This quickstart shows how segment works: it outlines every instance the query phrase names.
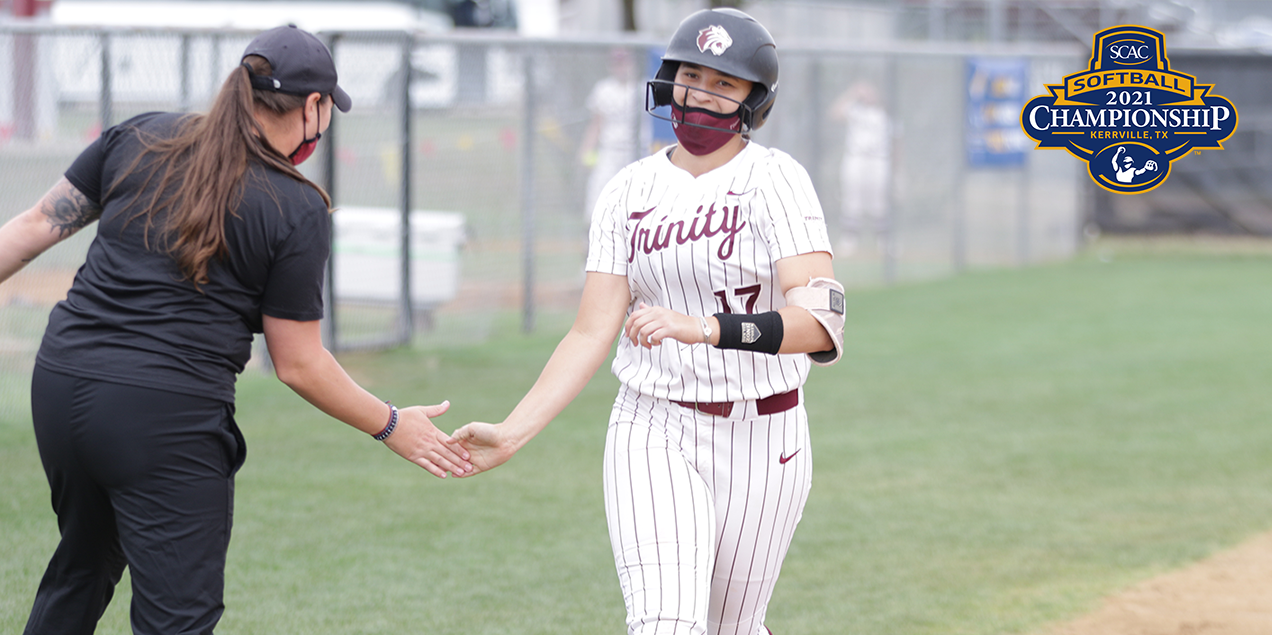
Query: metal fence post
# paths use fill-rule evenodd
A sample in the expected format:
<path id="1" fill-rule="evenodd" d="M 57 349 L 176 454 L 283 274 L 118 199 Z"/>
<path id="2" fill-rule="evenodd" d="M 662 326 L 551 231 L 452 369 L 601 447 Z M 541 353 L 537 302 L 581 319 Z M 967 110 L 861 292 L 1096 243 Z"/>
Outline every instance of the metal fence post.
<path id="1" fill-rule="evenodd" d="M 883 240 L 883 278 L 885 284 L 890 285 L 896 282 L 898 274 L 898 255 L 900 240 L 900 227 L 898 208 L 898 198 L 895 192 L 895 170 L 888 170 L 888 181 L 886 185 Z M 885 110 L 890 113 L 895 112 L 899 99 L 897 83 L 898 61 L 895 55 L 890 55 L 885 63 L 885 91 L 886 97 Z M 894 139 L 891 125 L 886 137 L 890 146 Z M 892 161 L 892 149 L 889 147 L 888 156 Z"/>
<path id="2" fill-rule="evenodd" d="M 809 82 L 810 88 L 807 97 L 807 102 L 810 111 L 805 124 L 804 137 L 807 144 L 807 150 L 805 167 L 810 173 L 815 182 L 819 181 L 823 171 L 823 139 L 825 135 L 825 128 L 820 119 L 817 115 L 825 110 L 823 91 L 823 80 L 822 63 L 820 59 L 815 58 L 810 61 L 809 68 Z"/>
<path id="3" fill-rule="evenodd" d="M 100 85 L 99 110 L 102 131 L 113 125 L 113 95 L 111 63 L 111 41 L 109 32 L 103 32 L 99 35 L 101 68 L 100 72 Z"/>
<path id="4" fill-rule="evenodd" d="M 191 59 L 190 52 L 192 36 L 188 33 L 182 33 L 180 41 L 179 68 L 179 110 L 188 113 L 191 109 L 190 71 Z"/>
<path id="5" fill-rule="evenodd" d="M 224 45 L 223 36 L 219 33 L 213 35 L 211 41 L 211 56 L 212 64 L 210 65 L 211 71 L 208 77 L 209 82 L 207 86 L 210 95 L 215 95 L 218 93 L 220 84 L 224 79 L 217 71 L 221 66 Z"/>
<path id="6" fill-rule="evenodd" d="M 12 79 L 13 97 L 12 105 L 13 111 L 14 137 L 32 142 L 38 138 L 38 128 L 36 111 L 38 102 L 37 75 L 45 64 L 39 54 L 42 37 L 36 34 L 18 34 L 13 37 L 12 53 L 13 57 Z"/>
<path id="7" fill-rule="evenodd" d="M 958 132 L 960 140 L 960 156 L 954 169 L 953 189 L 952 194 L 951 250 L 952 268 L 955 273 L 961 273 L 966 270 L 968 261 L 968 226 L 965 183 L 968 172 L 966 155 L 967 139 L 966 126 L 960 126 Z M 966 121 L 966 99 L 960 99 L 955 106 L 960 109 L 959 121 Z M 963 64 L 967 63 L 965 58 Z"/>
<path id="8" fill-rule="evenodd" d="M 966 170 L 960 162 L 952 189 L 952 206 L 951 248 L 952 268 L 955 273 L 963 273 L 967 268 L 968 255 L 967 242 L 967 212 L 964 198 L 966 194 L 964 183 Z"/>
<path id="9" fill-rule="evenodd" d="M 400 294 L 399 338 L 402 343 L 410 342 L 413 336 L 414 324 L 414 313 L 412 289 L 412 255 L 411 251 L 412 235 L 411 219 L 412 199 L 412 107 L 411 98 L 413 38 L 412 33 L 403 33 L 401 57 L 402 77 L 401 108 L 402 112 L 400 148 L 401 158 L 400 195 L 401 225 L 400 248 Z"/>
<path id="10" fill-rule="evenodd" d="M 1019 187 L 1017 201 L 1017 241 L 1016 258 L 1018 266 L 1027 266 L 1031 260 L 1030 245 L 1031 222 L 1030 195 L 1031 177 L 1029 171 L 1028 158 L 1020 169 Z"/>
<path id="11" fill-rule="evenodd" d="M 335 249 L 336 231 L 333 221 L 327 269 L 327 283 L 324 288 L 324 299 L 327 314 L 322 333 L 328 350 L 337 351 L 339 346 L 339 337 L 336 306 L 337 292 L 335 287 L 337 254 Z M 336 187 L 337 169 L 335 158 L 337 117 L 333 116 L 325 133 L 326 141 L 323 145 L 323 186 L 334 204 Z M 334 59 L 337 53 L 337 36 L 332 35 L 327 38 L 327 45 Z M 218 38 L 217 43 L 218 52 L 220 42 Z"/>
<path id="12" fill-rule="evenodd" d="M 524 333 L 532 332 L 535 325 L 535 301 L 534 296 L 535 260 L 534 155 L 534 144 L 536 133 L 535 59 L 533 53 L 526 52 L 523 59 L 524 67 L 524 116 L 521 170 L 521 191 L 523 274 L 523 318 L 522 329 Z"/>

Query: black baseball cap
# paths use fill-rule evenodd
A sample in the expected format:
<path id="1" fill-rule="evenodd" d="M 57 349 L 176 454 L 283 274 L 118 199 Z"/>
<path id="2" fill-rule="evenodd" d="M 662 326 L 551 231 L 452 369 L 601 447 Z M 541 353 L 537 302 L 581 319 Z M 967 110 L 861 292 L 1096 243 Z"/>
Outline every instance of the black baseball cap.
<path id="1" fill-rule="evenodd" d="M 260 34 L 248 44 L 241 59 L 253 54 L 265 58 L 272 66 L 273 76 L 251 75 L 251 81 L 254 88 L 302 96 L 317 93 L 324 95 L 330 94 L 337 108 L 343 112 L 348 112 L 352 104 L 349 95 L 337 85 L 337 74 L 330 50 L 316 37 L 292 24 L 268 30 Z"/>

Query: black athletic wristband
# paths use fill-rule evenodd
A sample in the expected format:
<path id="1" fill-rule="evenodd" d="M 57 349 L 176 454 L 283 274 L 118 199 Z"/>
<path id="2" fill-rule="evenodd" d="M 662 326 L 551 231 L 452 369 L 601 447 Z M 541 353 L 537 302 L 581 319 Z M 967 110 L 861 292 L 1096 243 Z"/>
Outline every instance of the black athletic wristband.
<path id="1" fill-rule="evenodd" d="M 720 325 L 720 337 L 716 348 L 745 350 L 769 354 L 777 354 L 780 349 L 784 333 L 784 327 L 781 315 L 776 310 L 758 314 L 744 314 L 718 313 L 714 315 Z"/>

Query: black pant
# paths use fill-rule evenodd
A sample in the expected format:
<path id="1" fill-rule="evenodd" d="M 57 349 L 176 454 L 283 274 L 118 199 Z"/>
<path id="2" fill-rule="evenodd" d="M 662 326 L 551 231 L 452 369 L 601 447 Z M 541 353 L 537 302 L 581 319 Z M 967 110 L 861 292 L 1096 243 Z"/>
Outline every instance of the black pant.
<path id="1" fill-rule="evenodd" d="M 37 367 L 32 380 L 32 411 L 36 438 L 50 487 L 61 539 L 40 584 L 25 633 L 35 635 L 92 633 L 112 596 L 126 564 L 130 569 L 133 592 L 130 621 L 136 635 L 211 634 L 223 611 L 224 567 L 232 523 L 234 474 L 245 459 L 245 445 L 233 418 L 233 405 L 216 400 L 67 376 Z"/>

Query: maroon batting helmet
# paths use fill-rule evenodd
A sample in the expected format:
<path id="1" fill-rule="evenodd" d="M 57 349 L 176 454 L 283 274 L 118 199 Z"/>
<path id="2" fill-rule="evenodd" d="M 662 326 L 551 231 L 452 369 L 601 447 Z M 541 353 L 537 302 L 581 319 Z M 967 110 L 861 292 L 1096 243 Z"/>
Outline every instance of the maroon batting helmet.
<path id="1" fill-rule="evenodd" d="M 672 36 L 655 78 L 648 83 L 653 103 L 649 109 L 671 105 L 675 75 L 682 61 L 713 69 L 726 74 L 753 82 L 752 91 L 743 103 L 741 117 L 744 131 L 752 131 L 759 128 L 767 118 L 775 101 L 778 82 L 778 64 L 775 42 L 765 27 L 744 12 L 729 7 L 699 11 L 685 18 Z"/>

